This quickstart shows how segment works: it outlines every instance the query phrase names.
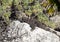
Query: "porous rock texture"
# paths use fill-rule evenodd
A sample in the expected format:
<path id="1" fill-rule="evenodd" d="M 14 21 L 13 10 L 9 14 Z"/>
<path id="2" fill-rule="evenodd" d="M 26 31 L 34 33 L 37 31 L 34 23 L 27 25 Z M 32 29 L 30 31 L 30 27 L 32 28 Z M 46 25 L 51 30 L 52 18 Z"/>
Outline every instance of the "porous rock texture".
<path id="1" fill-rule="evenodd" d="M 21 22 L 17 20 L 18 21 L 13 21 L 9 26 L 8 28 L 7 26 L 7 30 L 8 30 L 6 35 L 9 37 L 5 38 L 6 39 L 2 42 L 60 42 L 60 38 L 55 34 L 51 32 L 45 30 L 38 27 L 34 27 L 36 28 L 32 31 L 30 25 L 26 23 L 23 22 L 22 24 Z"/>
<path id="2" fill-rule="evenodd" d="M 54 28 L 58 31 L 60 31 L 60 15 L 57 15 L 52 17 L 51 16 L 50 20 L 55 23 L 57 24 L 55 25 L 59 28 Z"/>

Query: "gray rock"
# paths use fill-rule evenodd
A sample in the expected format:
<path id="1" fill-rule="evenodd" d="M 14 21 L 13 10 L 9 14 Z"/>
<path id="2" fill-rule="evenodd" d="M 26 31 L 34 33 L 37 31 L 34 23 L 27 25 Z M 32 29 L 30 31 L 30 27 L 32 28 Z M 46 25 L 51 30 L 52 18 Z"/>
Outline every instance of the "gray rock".
<path id="1" fill-rule="evenodd" d="M 60 27 L 60 15 L 57 15 L 52 17 L 51 16 L 50 20 L 55 23 L 56 23 L 57 27 Z"/>
<path id="2" fill-rule="evenodd" d="M 6 42 L 60 42 L 59 38 L 60 39 L 56 34 L 55 34 L 51 32 L 45 30 L 38 27 L 35 27 L 35 28 L 32 32 L 31 29 L 30 25 L 26 23 L 22 23 L 19 21 L 14 21 L 9 25 L 8 29 L 9 31 L 7 33 L 8 38 L 5 40 L 3 41 Z"/>

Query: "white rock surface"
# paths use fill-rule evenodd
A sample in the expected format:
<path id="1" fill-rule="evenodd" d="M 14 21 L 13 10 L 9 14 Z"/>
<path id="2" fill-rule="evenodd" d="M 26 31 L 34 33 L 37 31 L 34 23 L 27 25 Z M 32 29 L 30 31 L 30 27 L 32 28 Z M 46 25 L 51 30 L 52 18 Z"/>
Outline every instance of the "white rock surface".
<path id="1" fill-rule="evenodd" d="M 56 23 L 56 26 L 60 28 L 60 15 L 58 15 L 51 17 L 50 20 L 55 23 Z"/>
<path id="2" fill-rule="evenodd" d="M 50 20 L 51 20 L 56 23 L 60 22 L 60 15 L 56 15 L 56 16 L 50 18 Z"/>
<path id="3" fill-rule="evenodd" d="M 13 21 L 8 28 L 10 30 L 7 32 L 8 38 L 13 39 L 8 41 L 8 40 L 3 41 L 6 42 L 60 42 L 59 39 L 59 37 L 53 33 L 52 33 L 48 31 L 46 31 L 38 27 L 35 27 L 35 28 L 32 32 L 31 29 L 30 25 L 26 23 L 22 23 L 18 21 Z"/>

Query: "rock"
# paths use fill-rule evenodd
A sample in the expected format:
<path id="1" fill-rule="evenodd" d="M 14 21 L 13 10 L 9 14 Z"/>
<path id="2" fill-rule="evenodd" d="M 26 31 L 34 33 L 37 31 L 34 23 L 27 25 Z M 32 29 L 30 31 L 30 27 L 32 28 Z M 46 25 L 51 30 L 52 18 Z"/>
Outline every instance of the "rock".
<path id="1" fill-rule="evenodd" d="M 60 16 L 58 15 L 54 16 L 49 19 L 56 23 L 60 22 Z"/>
<path id="2" fill-rule="evenodd" d="M 55 23 L 56 23 L 57 27 L 60 27 L 60 15 L 57 15 L 52 17 L 51 16 L 50 20 Z"/>
<path id="3" fill-rule="evenodd" d="M 22 24 L 21 22 L 17 20 L 18 21 L 14 21 L 8 26 L 10 27 L 7 27 L 8 32 L 7 30 L 7 37 L 8 35 L 7 39 L 4 40 L 4 42 L 60 42 L 59 38 L 60 40 L 60 38 L 55 34 L 51 32 L 45 30 L 38 27 L 34 27 L 36 28 L 32 31 L 31 32 L 31 28 L 29 24 L 23 22 Z"/>

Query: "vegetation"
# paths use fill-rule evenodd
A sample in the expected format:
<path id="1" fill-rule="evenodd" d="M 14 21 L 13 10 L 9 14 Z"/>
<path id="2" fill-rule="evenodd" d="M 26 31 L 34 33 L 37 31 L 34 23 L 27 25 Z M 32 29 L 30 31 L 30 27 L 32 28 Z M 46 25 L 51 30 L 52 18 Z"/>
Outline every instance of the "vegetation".
<path id="1" fill-rule="evenodd" d="M 56 24 L 49 20 L 49 18 L 50 16 L 53 16 L 56 11 L 55 11 L 57 9 L 57 4 L 53 0 L 48 0 L 44 2 L 42 1 L 41 3 L 39 0 L 0 0 L 0 17 L 2 17 L 6 22 L 8 24 L 11 19 L 11 16 L 13 18 L 14 17 L 15 20 L 15 17 L 19 18 L 16 16 L 18 14 L 17 11 L 21 11 L 21 12 L 25 13 L 26 16 L 28 16 L 28 19 L 30 17 L 31 18 L 32 15 L 34 14 L 34 16 L 37 16 L 38 18 L 36 19 L 42 23 L 44 23 L 47 26 L 51 27 L 51 28 L 56 28 Z M 54 8 L 55 7 L 55 8 Z M 13 15 L 13 16 L 12 16 Z"/>
<path id="2" fill-rule="evenodd" d="M 43 23 L 47 26 L 52 28 L 52 29 L 56 28 L 56 24 L 48 19 L 46 16 L 40 13 L 38 16 L 38 20 Z"/>

